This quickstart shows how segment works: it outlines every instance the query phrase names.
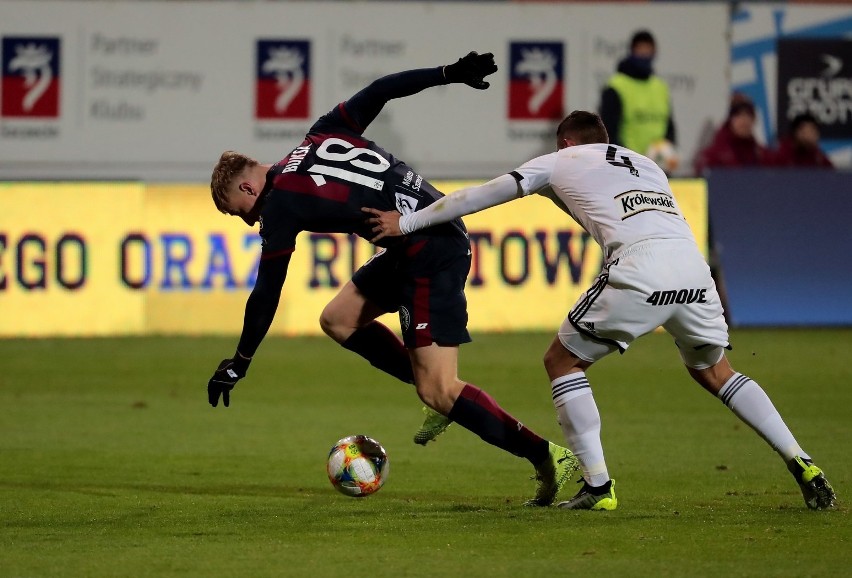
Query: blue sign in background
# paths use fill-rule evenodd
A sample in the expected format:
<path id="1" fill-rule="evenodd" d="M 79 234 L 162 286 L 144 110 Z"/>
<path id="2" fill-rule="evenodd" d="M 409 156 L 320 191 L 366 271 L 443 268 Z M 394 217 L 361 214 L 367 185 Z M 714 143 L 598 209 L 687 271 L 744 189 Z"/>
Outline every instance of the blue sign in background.
<path id="1" fill-rule="evenodd" d="M 803 6 L 789 6 L 784 3 L 765 3 L 743 2 L 737 4 L 731 15 L 732 30 L 731 55 L 731 69 L 751 71 L 732 81 L 731 92 L 746 94 L 756 105 L 758 113 L 758 122 L 768 143 L 776 140 L 779 128 L 771 111 L 776 110 L 778 88 L 775 84 L 778 73 L 778 42 L 787 39 L 813 40 L 846 39 L 852 37 L 852 12 L 841 10 L 831 16 L 802 17 Z M 841 156 L 852 147 L 852 139 L 845 137 L 822 138 L 821 146 L 831 156 L 837 154 Z M 761 12 L 771 11 L 771 28 L 763 25 Z M 824 64 L 813 71 L 819 73 L 825 70 Z M 765 30 L 765 34 L 752 34 L 761 29 Z"/>
<path id="2" fill-rule="evenodd" d="M 710 222 L 714 243 L 719 253 L 731 320 L 735 326 L 809 326 L 852 325 L 852 173 L 811 170 L 741 170 L 714 170 L 708 177 Z"/>

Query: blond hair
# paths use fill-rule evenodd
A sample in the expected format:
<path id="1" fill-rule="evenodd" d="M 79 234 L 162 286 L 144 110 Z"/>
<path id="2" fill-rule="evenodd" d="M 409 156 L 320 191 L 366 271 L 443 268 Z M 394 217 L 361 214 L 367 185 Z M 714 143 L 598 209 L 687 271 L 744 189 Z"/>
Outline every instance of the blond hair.
<path id="1" fill-rule="evenodd" d="M 220 212 L 227 213 L 230 194 L 230 189 L 234 182 L 245 170 L 258 165 L 258 161 L 235 151 L 224 151 L 213 170 L 211 181 L 211 192 L 214 203 Z"/>

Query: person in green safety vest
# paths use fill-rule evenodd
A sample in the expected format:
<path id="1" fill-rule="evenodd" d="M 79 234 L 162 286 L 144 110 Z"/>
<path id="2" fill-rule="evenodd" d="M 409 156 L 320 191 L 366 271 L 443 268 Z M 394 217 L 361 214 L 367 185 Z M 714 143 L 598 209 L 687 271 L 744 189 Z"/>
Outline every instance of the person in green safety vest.
<path id="1" fill-rule="evenodd" d="M 670 175 L 677 167 L 676 142 L 675 128 L 668 84 L 653 72 L 653 61 L 656 55 L 656 43 L 653 35 L 648 30 L 640 30 L 632 35 L 629 55 L 619 62 L 616 73 L 611 77 L 602 92 L 599 112 L 610 137 L 610 142 L 649 156 Z"/>

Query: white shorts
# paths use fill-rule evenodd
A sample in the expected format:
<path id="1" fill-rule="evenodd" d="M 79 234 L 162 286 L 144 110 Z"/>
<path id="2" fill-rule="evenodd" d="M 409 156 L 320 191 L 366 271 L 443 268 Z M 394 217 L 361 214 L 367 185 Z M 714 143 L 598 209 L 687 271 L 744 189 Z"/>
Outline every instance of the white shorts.
<path id="1" fill-rule="evenodd" d="M 716 364 L 724 353 L 723 348 L 729 348 L 727 324 L 724 319 L 722 305 L 708 266 L 695 244 L 686 240 L 650 240 L 634 244 L 606 265 L 589 290 L 584 293 L 571 310 L 559 330 L 560 341 L 570 351 L 583 360 L 593 362 L 617 350 L 624 352 L 635 339 L 661 326 L 674 337 L 685 365 L 697 369 L 704 369 Z"/>

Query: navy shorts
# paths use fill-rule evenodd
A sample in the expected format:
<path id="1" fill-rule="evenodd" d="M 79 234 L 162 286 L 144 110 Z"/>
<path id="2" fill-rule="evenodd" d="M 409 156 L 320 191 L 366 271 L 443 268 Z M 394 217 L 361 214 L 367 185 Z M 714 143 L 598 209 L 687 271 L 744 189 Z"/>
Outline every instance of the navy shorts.
<path id="1" fill-rule="evenodd" d="M 471 264 L 470 244 L 467 236 L 455 229 L 441 228 L 445 234 L 416 234 L 408 236 L 402 244 L 393 246 L 378 253 L 355 272 L 352 281 L 368 300 L 388 312 L 399 312 L 404 345 L 408 348 L 424 347 L 436 343 L 442 345 L 457 345 L 471 341 L 467 328 L 467 304 L 464 288 Z"/>

